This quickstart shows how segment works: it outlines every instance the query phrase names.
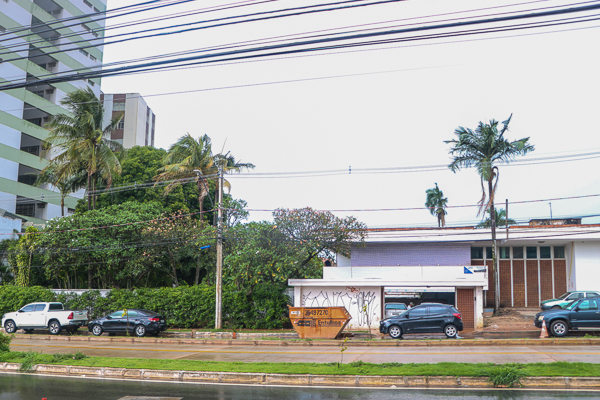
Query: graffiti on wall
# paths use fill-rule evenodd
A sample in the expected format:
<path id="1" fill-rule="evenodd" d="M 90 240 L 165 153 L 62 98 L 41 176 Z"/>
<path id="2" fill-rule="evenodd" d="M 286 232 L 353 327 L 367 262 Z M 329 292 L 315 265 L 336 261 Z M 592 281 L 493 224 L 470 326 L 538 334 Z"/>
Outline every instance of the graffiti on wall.
<path id="1" fill-rule="evenodd" d="M 351 324 L 355 326 L 368 326 L 373 324 L 377 320 L 378 314 L 378 308 L 376 292 L 372 291 L 361 291 L 360 288 L 347 287 L 345 291 L 321 291 L 315 294 L 310 292 L 302 296 L 302 307 L 329 307 L 344 306 L 353 317 Z"/>

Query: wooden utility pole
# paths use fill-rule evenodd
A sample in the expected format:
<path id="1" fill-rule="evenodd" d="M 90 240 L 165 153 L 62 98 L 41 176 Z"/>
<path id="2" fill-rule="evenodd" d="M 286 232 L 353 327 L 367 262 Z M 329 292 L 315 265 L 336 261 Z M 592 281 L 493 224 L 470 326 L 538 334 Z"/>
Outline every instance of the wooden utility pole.
<path id="1" fill-rule="evenodd" d="M 218 213 L 217 236 L 217 249 L 216 272 L 216 299 L 215 322 L 215 329 L 222 329 L 222 279 L 223 257 L 223 178 L 224 171 L 222 163 L 219 161 L 218 198 Z"/>

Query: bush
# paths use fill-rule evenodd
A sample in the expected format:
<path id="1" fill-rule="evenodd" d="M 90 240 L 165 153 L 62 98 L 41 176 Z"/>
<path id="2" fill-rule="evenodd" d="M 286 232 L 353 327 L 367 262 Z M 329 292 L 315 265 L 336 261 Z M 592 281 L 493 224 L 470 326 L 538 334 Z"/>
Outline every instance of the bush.
<path id="1" fill-rule="evenodd" d="M 5 352 L 9 352 L 10 350 L 10 345 L 13 336 L 0 332 L 0 353 Z"/>
<path id="2" fill-rule="evenodd" d="M 522 370 L 523 365 L 519 364 L 510 363 L 499 366 L 495 366 L 493 369 L 489 370 L 487 374 L 489 378 L 488 381 L 492 383 L 497 387 L 500 386 L 505 387 L 522 386 L 520 379 L 528 375 Z"/>
<path id="3" fill-rule="evenodd" d="M 91 320 L 121 309 L 140 308 L 154 311 L 166 316 L 168 326 L 184 328 L 213 328 L 215 315 L 215 286 L 201 285 L 198 286 L 181 286 L 176 288 L 138 289 L 134 290 L 118 289 L 111 290 L 107 297 L 102 297 L 98 291 L 87 291 L 80 295 L 71 293 L 56 295 L 48 289 L 38 287 L 22 288 L 11 286 L 0 286 L 0 309 L 3 313 L 15 311 L 28 303 L 39 301 L 61 301 L 66 309 L 88 310 Z M 290 326 L 287 306 L 290 300 L 281 288 L 273 285 L 264 284 L 255 286 L 251 293 L 237 290 L 234 286 L 223 286 L 223 327 L 230 329 L 280 329 Z"/>

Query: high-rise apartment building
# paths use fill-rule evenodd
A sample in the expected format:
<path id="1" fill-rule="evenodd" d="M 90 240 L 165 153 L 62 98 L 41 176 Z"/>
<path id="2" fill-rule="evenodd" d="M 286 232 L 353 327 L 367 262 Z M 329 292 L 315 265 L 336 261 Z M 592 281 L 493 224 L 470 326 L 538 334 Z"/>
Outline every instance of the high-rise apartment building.
<path id="1" fill-rule="evenodd" d="M 106 0 L 0 0 L 0 82 L 29 82 L 51 77 L 58 73 L 86 71 L 94 67 L 99 67 L 103 57 L 102 38 L 104 34 L 104 21 L 100 12 L 106 11 Z M 48 185 L 37 187 L 33 185 L 37 174 L 48 162 L 40 158 L 42 141 L 47 137 L 48 131 L 43 127 L 52 115 L 68 112 L 59 103 L 67 93 L 77 89 L 91 88 L 96 95 L 100 96 L 100 78 L 50 84 L 42 84 L 21 89 L 0 90 L 0 208 L 23 217 L 36 224 L 61 215 L 59 194 Z M 65 202 L 65 214 L 76 206 L 77 198 L 69 195 Z"/>
<path id="2" fill-rule="evenodd" d="M 130 148 L 136 146 L 154 146 L 155 130 L 155 116 L 142 97 L 139 93 L 130 93 L 126 94 L 102 94 L 100 98 L 104 101 L 105 113 L 104 122 L 109 121 L 116 116 L 123 115 L 118 127 L 112 132 L 111 139 L 119 142 L 126 148 Z"/>

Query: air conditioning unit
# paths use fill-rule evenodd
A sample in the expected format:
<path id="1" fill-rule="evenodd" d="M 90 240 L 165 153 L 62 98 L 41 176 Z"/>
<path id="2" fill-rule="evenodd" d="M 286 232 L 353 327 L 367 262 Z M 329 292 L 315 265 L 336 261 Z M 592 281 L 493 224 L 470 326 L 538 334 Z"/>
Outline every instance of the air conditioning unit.
<path id="1" fill-rule="evenodd" d="M 49 121 L 49 117 L 45 116 L 47 117 L 43 117 L 42 120 L 44 124 L 48 122 Z"/>
<path id="2" fill-rule="evenodd" d="M 46 89 L 45 92 L 47 94 L 53 94 L 55 90 L 54 88 L 50 89 Z"/>
<path id="3" fill-rule="evenodd" d="M 46 203 L 44 202 L 41 202 L 37 203 L 37 208 L 42 209 L 44 209 L 46 207 Z"/>

